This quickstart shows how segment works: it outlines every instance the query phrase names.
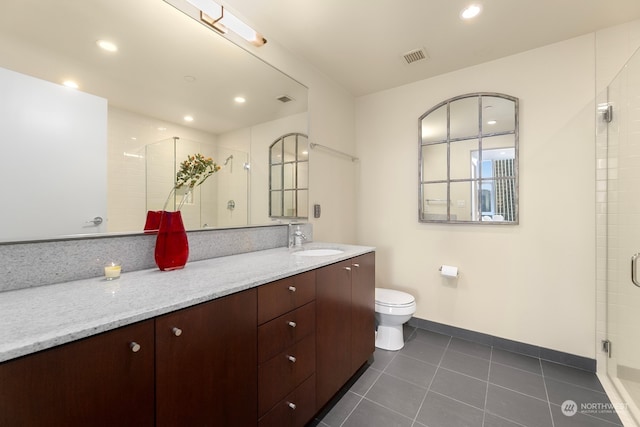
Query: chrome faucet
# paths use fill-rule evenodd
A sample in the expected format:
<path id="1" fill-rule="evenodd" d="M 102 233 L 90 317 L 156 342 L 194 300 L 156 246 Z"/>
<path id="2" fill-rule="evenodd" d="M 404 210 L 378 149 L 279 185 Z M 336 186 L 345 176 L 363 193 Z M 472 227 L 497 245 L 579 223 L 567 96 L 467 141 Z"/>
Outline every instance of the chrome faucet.
<path id="1" fill-rule="evenodd" d="M 295 230 L 293 230 L 294 224 L 289 224 L 289 248 L 300 248 L 304 240 L 307 240 L 307 238 L 302 232 L 299 225 L 295 225 Z"/>

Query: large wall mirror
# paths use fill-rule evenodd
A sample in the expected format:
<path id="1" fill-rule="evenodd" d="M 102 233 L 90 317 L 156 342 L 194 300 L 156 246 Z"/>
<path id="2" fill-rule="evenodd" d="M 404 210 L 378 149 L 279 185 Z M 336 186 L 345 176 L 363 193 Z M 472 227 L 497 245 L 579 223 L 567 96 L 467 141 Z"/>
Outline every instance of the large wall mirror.
<path id="1" fill-rule="evenodd" d="M 260 48 L 235 44 L 198 21 L 198 10 L 185 0 L 49 0 L 5 0 L 0 5 L 0 123 L 3 132 L 0 176 L 12 189 L 9 203 L 0 213 L 0 242 L 46 239 L 83 235 L 142 232 L 147 210 L 160 210 L 175 180 L 175 167 L 189 155 L 199 152 L 212 158 L 224 168 L 201 186 L 185 212 L 187 229 L 269 224 L 269 170 L 262 165 L 269 156 L 269 144 L 287 132 L 307 133 L 307 88 L 249 52 Z M 100 39 L 117 45 L 117 51 L 103 50 L 97 45 Z M 79 88 L 71 90 L 61 84 L 66 80 L 75 80 Z"/>
<path id="2" fill-rule="evenodd" d="M 518 115 L 519 111 L 517 98 L 507 95 L 495 93 L 474 93 L 454 97 L 435 106 L 419 118 L 419 222 L 492 224 L 518 224 Z"/>

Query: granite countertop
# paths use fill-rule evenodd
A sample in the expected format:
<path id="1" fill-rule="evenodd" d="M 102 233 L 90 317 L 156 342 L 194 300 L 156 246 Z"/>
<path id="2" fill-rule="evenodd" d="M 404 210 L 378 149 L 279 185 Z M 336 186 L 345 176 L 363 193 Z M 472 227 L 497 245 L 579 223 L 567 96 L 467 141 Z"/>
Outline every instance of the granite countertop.
<path id="1" fill-rule="evenodd" d="M 125 259 L 121 279 L 108 281 L 101 277 L 0 293 L 0 316 L 3 326 L 0 330 L 0 362 L 8 360 L 157 316 L 227 295 L 373 251 L 372 247 L 313 242 L 303 246 L 303 250 L 317 248 L 332 248 L 344 250 L 341 254 L 315 257 L 294 255 L 288 248 L 278 248 L 188 263 L 184 269 L 166 272 L 155 269 L 127 272 Z"/>

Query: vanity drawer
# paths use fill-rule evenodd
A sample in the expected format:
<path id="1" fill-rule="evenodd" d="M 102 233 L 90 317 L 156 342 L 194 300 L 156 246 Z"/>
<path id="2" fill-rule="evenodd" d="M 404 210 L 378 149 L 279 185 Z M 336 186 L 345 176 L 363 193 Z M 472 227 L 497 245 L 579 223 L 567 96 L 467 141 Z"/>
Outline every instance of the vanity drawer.
<path id="1" fill-rule="evenodd" d="M 314 374 L 306 380 L 291 393 L 278 403 L 265 415 L 259 420 L 258 427 L 303 427 L 316 413 L 315 391 L 316 383 Z"/>
<path id="2" fill-rule="evenodd" d="M 309 335 L 315 333 L 316 317 L 315 302 L 311 302 L 295 310 L 285 314 L 259 326 L 258 331 L 258 363 L 262 363 Z"/>
<path id="3" fill-rule="evenodd" d="M 315 334 L 308 336 L 298 343 L 286 349 L 258 367 L 258 416 L 262 416 L 306 379 L 315 372 Z"/>
<path id="4" fill-rule="evenodd" d="M 315 287 L 315 271 L 310 271 L 264 285 L 258 287 L 258 324 L 262 324 L 314 300 L 316 292 Z"/>

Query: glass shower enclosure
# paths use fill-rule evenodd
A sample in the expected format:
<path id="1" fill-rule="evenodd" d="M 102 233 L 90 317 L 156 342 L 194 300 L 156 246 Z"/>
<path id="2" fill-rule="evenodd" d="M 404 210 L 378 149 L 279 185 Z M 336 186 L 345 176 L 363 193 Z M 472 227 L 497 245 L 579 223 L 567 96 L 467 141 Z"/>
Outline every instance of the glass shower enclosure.
<path id="1" fill-rule="evenodd" d="M 607 273 L 606 277 L 607 295 L 607 335 L 610 351 L 607 361 L 607 374 L 619 393 L 627 403 L 627 409 L 639 424 L 640 421 L 640 337 L 640 265 L 640 221 L 640 51 L 636 51 L 607 89 L 607 104 L 602 115 L 607 124 Z"/>
<path id="2" fill-rule="evenodd" d="M 159 141 L 145 146 L 146 202 L 146 210 L 162 210 L 174 185 L 179 165 L 190 155 L 200 153 L 207 157 L 212 157 L 217 164 L 222 166 L 221 170 L 210 177 L 187 197 L 181 207 L 182 217 L 187 230 L 206 228 L 240 226 L 247 225 L 249 208 L 248 203 L 248 153 L 175 137 Z M 183 194 L 179 193 L 169 199 L 166 210 L 175 211 L 182 202 Z"/>

